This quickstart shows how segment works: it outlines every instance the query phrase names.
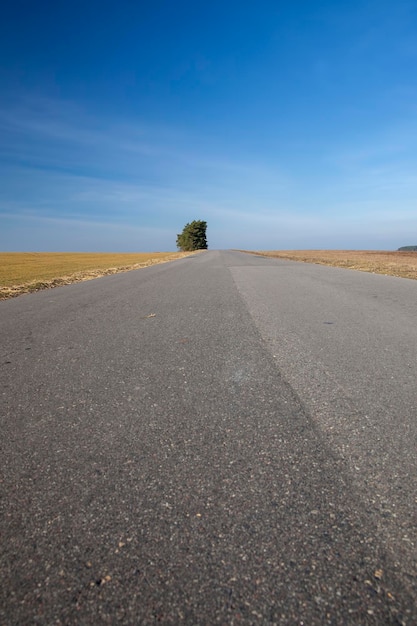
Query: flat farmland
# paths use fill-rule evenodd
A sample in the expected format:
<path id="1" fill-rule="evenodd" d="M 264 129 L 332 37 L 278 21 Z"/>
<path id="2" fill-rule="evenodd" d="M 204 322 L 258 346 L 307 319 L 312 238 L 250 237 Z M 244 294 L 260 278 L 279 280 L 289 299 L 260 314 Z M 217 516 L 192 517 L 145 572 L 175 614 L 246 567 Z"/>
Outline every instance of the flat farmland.
<path id="1" fill-rule="evenodd" d="M 25 293 L 91 279 L 110 274 L 132 270 L 185 257 L 193 253 L 187 252 L 119 253 L 35 253 L 27 252 L 19 253 L 0 252 L 0 300 Z"/>
<path id="2" fill-rule="evenodd" d="M 284 251 L 244 251 L 257 255 L 331 266 L 405 278 L 417 279 L 417 252 L 382 251 L 334 250 L 286 250 Z"/>

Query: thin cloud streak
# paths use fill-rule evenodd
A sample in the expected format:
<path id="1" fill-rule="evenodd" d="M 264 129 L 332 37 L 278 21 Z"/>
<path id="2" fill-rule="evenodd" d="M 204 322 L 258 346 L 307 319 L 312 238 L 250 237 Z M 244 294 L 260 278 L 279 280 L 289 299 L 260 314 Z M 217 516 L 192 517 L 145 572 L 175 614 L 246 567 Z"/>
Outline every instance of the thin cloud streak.
<path id="1" fill-rule="evenodd" d="M 29 219 L 37 233 L 48 219 L 49 229 L 65 220 L 68 227 L 52 239 L 49 245 L 76 249 L 90 241 L 101 240 L 103 246 L 122 250 L 135 232 L 143 249 L 173 249 L 177 231 L 190 219 L 205 218 L 209 223 L 212 247 L 250 247 L 257 242 L 263 247 L 343 247 L 360 232 L 368 232 L 368 239 L 384 242 L 387 247 L 403 243 L 401 229 L 417 227 L 414 217 L 417 181 L 408 159 L 402 171 L 400 161 L 388 162 L 391 155 L 397 156 L 402 144 L 395 147 L 381 138 L 378 146 L 367 151 L 365 144 L 355 151 L 344 145 L 337 154 L 322 152 L 313 163 L 307 159 L 285 163 L 267 161 L 226 152 L 221 144 L 219 154 L 204 149 L 204 136 L 201 141 L 178 130 L 97 117 L 93 120 L 76 106 L 42 99 L 9 109 L 0 109 L 0 127 L 6 131 L 0 154 L 4 179 L 0 196 L 0 216 L 9 221 L 9 228 L 0 235 L 0 249 L 7 249 L 22 226 L 22 219 Z M 391 202 L 400 197 L 402 206 L 393 211 L 388 199 L 391 194 Z M 115 225 L 114 238 L 109 240 L 106 223 Z M 387 162 L 384 166 L 375 163 L 383 157 Z M 47 239 L 41 235 L 42 245 L 47 246 Z M 10 224 L 14 218 L 16 223 L 14 231 Z M 314 171 L 308 176 L 309 164 Z"/>

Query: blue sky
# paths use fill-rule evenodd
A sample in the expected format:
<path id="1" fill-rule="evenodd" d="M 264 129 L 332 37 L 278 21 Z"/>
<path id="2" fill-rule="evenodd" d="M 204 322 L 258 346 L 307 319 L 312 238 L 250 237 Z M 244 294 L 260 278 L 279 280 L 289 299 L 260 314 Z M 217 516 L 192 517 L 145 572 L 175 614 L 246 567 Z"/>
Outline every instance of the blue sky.
<path id="1" fill-rule="evenodd" d="M 192 219 L 207 220 L 209 248 L 284 249 L 322 248 L 391 249 L 417 242 L 417 3 L 404 1 L 296 1 L 221 2 L 155 1 L 24 2 L 17 0 L 3 8 L 0 30 L 0 250 L 143 251 L 175 250 L 176 234 Z"/>

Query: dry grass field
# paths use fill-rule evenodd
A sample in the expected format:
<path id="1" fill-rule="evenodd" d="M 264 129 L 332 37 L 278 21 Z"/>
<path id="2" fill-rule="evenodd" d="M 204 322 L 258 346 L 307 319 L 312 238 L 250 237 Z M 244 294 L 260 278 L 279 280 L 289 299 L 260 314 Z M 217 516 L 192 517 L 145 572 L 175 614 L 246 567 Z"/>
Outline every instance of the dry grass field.
<path id="1" fill-rule="evenodd" d="M 110 274 L 136 269 L 185 257 L 193 253 L 187 252 L 168 252 L 120 254 L 106 253 L 0 253 L 0 300 L 25 293 L 91 279 Z"/>
<path id="2" fill-rule="evenodd" d="M 417 252 L 379 251 L 333 250 L 289 250 L 287 251 L 251 251 L 252 254 L 332 266 L 406 278 L 417 279 Z"/>

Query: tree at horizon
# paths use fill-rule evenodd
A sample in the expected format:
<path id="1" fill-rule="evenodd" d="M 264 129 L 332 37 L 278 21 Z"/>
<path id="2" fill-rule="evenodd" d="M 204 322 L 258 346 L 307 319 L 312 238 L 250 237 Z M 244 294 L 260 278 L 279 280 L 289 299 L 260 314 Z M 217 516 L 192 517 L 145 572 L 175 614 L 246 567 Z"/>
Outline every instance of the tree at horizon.
<path id="1" fill-rule="evenodd" d="M 177 239 L 176 246 L 182 251 L 189 251 L 206 249 L 208 248 L 206 234 L 207 222 L 202 220 L 195 220 L 190 223 L 187 223 L 181 233 L 177 235 Z"/>

